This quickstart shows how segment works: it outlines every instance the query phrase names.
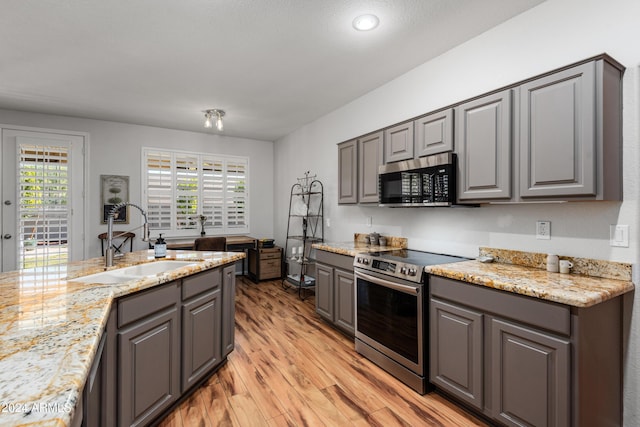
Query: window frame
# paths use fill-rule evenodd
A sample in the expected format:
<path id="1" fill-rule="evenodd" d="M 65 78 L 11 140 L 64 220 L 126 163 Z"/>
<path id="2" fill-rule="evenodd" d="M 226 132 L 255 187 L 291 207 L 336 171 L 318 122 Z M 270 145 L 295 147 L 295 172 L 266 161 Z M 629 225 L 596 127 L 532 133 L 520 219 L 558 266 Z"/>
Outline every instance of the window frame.
<path id="1" fill-rule="evenodd" d="M 161 156 L 168 156 L 170 163 L 170 210 L 164 212 L 162 216 L 168 219 L 170 226 L 161 228 L 150 224 L 150 229 L 154 235 L 160 233 L 166 238 L 200 237 L 201 227 L 198 221 L 187 224 L 190 228 L 180 228 L 179 221 L 184 219 L 187 214 L 187 218 L 202 215 L 205 201 L 211 200 L 213 193 L 222 201 L 220 206 L 222 219 L 222 226 L 214 227 L 212 223 L 213 212 L 206 211 L 207 221 L 205 227 L 206 236 L 214 236 L 250 233 L 250 192 L 249 188 L 250 170 L 249 157 L 188 151 L 154 147 L 141 147 L 141 167 L 142 175 L 141 183 L 142 207 L 148 214 L 154 214 L 149 209 L 149 154 L 155 154 L 159 160 Z M 177 213 L 178 195 L 189 195 L 196 200 L 195 212 Z M 229 223 L 230 213 L 237 212 L 232 200 L 237 200 L 240 193 L 240 199 L 243 203 L 243 221 L 241 226 L 233 225 Z M 196 175 L 197 187 L 190 193 L 178 189 L 178 175 L 185 183 L 185 176 Z M 239 193 L 235 191 L 239 186 L 232 183 L 230 166 L 236 166 L 235 170 L 244 168 L 243 191 Z M 190 173 L 177 167 L 177 159 L 181 160 L 182 164 L 186 164 L 185 159 L 195 160 L 196 170 Z M 216 173 L 221 174 L 221 182 L 217 182 L 218 190 L 212 193 L 206 193 L 206 186 L 211 184 L 211 179 Z M 220 164 L 222 169 L 203 168 L 203 163 L 209 166 L 213 164 Z"/>

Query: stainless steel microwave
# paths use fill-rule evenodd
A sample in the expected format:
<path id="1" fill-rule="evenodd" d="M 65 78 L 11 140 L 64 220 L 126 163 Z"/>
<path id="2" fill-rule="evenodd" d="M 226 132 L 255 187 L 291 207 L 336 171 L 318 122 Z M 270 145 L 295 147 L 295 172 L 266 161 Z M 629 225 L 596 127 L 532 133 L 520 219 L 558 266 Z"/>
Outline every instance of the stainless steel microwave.
<path id="1" fill-rule="evenodd" d="M 434 155 L 406 161 L 402 161 L 379 166 L 379 205 L 391 207 L 445 206 L 450 206 L 456 203 L 456 156 L 453 152 Z"/>

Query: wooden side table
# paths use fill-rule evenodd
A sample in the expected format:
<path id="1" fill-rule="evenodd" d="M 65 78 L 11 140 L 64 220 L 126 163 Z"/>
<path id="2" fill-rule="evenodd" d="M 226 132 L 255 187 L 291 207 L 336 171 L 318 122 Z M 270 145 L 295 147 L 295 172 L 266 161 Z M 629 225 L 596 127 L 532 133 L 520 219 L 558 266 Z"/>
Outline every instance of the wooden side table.
<path id="1" fill-rule="evenodd" d="M 281 247 L 276 246 L 272 248 L 265 248 L 249 249 L 248 254 L 248 276 L 255 282 L 270 279 L 277 279 L 281 278 L 282 249 Z"/>

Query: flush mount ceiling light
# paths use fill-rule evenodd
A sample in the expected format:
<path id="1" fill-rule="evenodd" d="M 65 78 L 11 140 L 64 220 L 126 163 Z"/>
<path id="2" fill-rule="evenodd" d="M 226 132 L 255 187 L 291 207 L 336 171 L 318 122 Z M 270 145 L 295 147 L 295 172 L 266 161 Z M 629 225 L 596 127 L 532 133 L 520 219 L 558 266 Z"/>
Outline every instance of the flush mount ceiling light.
<path id="1" fill-rule="evenodd" d="M 353 21 L 353 26 L 356 30 L 361 31 L 369 31 L 375 29 L 379 24 L 379 19 L 377 16 L 370 14 L 366 14 L 356 17 Z"/>
<path id="2" fill-rule="evenodd" d="M 215 121 L 215 125 L 218 131 L 223 131 L 223 123 L 222 118 L 225 114 L 225 110 L 215 109 L 210 109 L 202 111 L 205 113 L 205 119 L 204 128 L 212 128 L 214 119 Z"/>

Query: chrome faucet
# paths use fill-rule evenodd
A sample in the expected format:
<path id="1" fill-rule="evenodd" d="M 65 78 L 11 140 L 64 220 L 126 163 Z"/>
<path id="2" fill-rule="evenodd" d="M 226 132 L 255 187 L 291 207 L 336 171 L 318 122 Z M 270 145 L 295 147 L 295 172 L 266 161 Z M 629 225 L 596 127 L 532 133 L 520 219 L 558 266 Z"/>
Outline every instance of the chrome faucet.
<path id="1" fill-rule="evenodd" d="M 141 213 L 144 219 L 143 230 L 143 235 L 141 240 L 145 242 L 149 240 L 149 232 L 147 214 L 142 208 L 135 204 L 128 202 L 121 202 L 121 203 L 114 205 L 108 214 L 107 245 L 107 249 L 105 255 L 105 266 L 109 267 L 113 266 L 113 261 L 115 253 L 115 249 L 113 245 L 113 226 L 114 218 L 121 208 L 127 206 L 131 206 L 137 208 Z"/>

